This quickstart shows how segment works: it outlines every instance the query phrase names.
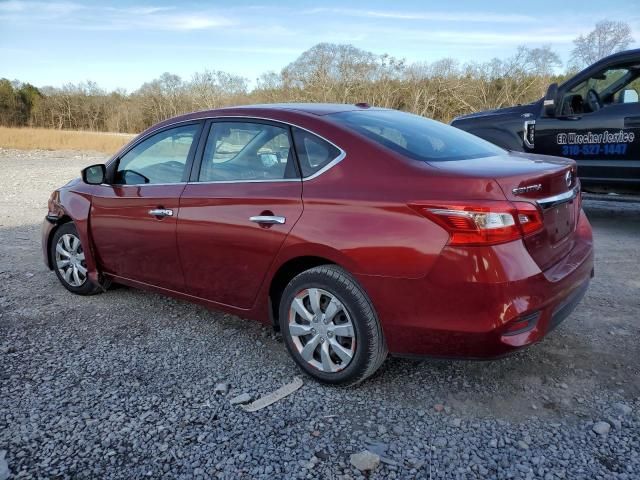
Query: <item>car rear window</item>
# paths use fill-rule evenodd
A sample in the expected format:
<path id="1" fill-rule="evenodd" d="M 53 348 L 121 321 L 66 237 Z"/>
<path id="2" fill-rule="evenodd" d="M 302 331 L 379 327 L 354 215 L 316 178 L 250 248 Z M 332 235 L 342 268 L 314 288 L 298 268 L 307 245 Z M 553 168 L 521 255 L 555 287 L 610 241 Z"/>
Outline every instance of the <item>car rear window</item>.
<path id="1" fill-rule="evenodd" d="M 504 150 L 480 138 L 448 125 L 416 115 L 394 110 L 364 110 L 335 113 L 329 116 L 339 123 L 406 157 L 426 162 L 455 160 L 487 157 L 502 154 Z"/>

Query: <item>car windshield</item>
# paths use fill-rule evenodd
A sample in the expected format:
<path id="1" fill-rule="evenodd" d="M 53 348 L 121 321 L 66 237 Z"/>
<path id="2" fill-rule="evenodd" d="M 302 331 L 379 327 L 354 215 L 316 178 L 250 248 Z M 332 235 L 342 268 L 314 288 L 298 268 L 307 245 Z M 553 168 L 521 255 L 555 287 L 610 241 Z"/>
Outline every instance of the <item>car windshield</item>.
<path id="1" fill-rule="evenodd" d="M 455 160 L 487 157 L 503 154 L 504 150 L 482 139 L 451 126 L 416 115 L 394 110 L 364 110 L 335 113 L 330 115 L 334 120 L 388 148 L 407 157 L 426 162 Z"/>

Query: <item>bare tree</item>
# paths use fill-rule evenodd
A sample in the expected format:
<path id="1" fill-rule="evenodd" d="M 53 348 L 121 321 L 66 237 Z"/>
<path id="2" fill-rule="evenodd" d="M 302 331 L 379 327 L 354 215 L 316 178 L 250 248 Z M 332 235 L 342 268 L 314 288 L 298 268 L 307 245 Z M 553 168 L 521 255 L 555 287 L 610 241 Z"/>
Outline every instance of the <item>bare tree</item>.
<path id="1" fill-rule="evenodd" d="M 383 58 L 371 53 L 357 48 L 351 45 L 321 43 L 304 52 L 293 62 L 284 68 L 281 74 L 285 88 L 297 89 L 303 94 L 301 100 L 307 101 L 336 102 L 345 102 L 359 85 L 371 79 Z"/>
<path id="2" fill-rule="evenodd" d="M 60 88 L 48 87 L 38 90 L 28 85 L 0 79 L 0 125 L 29 125 L 53 128 L 130 132 L 139 132 L 166 118 L 198 109 L 253 103 L 284 102 L 331 102 L 346 103 L 367 102 L 373 105 L 403 110 L 447 122 L 458 115 L 475 111 L 534 101 L 542 96 L 547 85 L 552 81 L 560 80 L 555 72 L 560 65 L 559 57 L 547 46 L 537 48 L 519 47 L 513 56 L 481 63 L 460 64 L 452 59 L 444 59 L 431 63 L 413 63 L 388 55 L 380 55 L 348 45 L 323 43 L 309 49 L 279 72 L 268 72 L 258 78 L 254 89 L 250 91 L 246 78 L 219 71 L 204 71 L 185 81 L 178 76 L 168 73 L 146 83 L 133 93 L 122 91 L 107 92 L 92 82 L 65 85 Z"/>
<path id="3" fill-rule="evenodd" d="M 231 104 L 237 97 L 246 96 L 248 88 L 246 79 L 242 77 L 234 75 L 221 71 L 213 71 L 205 70 L 204 72 L 195 74 L 187 87 L 187 91 L 190 96 L 195 108 L 200 109 L 210 109 L 217 108 Z"/>
<path id="4" fill-rule="evenodd" d="M 589 65 L 609 55 L 623 50 L 630 45 L 633 41 L 631 34 L 631 28 L 627 22 L 604 20 L 597 23 L 594 30 L 585 36 L 583 34 L 574 40 L 574 48 L 572 52 L 571 66 L 575 68 L 581 68 Z"/>

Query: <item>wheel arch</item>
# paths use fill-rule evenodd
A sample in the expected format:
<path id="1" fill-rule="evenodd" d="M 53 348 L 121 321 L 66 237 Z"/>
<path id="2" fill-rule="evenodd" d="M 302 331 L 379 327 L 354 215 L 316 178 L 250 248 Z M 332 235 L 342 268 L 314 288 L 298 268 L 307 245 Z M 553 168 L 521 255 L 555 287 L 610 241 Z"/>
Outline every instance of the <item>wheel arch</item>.
<path id="1" fill-rule="evenodd" d="M 51 243 L 54 236 L 59 227 L 67 223 L 72 222 L 71 217 L 65 213 L 55 221 L 53 228 L 51 228 L 46 239 L 46 255 L 47 265 L 50 270 L 54 269 L 53 259 L 51 255 Z"/>
<path id="2" fill-rule="evenodd" d="M 303 272 L 312 268 L 322 265 L 336 265 L 341 266 L 332 260 L 321 256 L 305 255 L 291 258 L 280 265 L 272 277 L 269 286 L 268 297 L 269 295 L 269 314 L 271 322 L 276 330 L 278 329 L 278 315 L 280 301 L 283 292 L 288 284 L 294 277 Z"/>

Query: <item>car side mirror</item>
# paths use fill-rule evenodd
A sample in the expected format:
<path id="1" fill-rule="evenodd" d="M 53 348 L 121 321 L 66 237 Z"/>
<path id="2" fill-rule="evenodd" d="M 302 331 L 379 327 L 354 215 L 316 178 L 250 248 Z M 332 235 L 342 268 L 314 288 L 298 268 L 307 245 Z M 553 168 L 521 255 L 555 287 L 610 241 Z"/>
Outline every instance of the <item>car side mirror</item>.
<path id="1" fill-rule="evenodd" d="M 639 96 L 637 91 L 633 89 L 626 89 L 620 93 L 620 103 L 638 103 L 639 99 Z"/>
<path id="2" fill-rule="evenodd" d="M 81 172 L 83 182 L 92 185 L 97 185 L 105 183 L 106 179 L 106 168 L 104 164 L 95 164 L 97 165 L 92 165 L 83 169 Z"/>
<path id="3" fill-rule="evenodd" d="M 557 108 L 558 87 L 558 83 L 551 83 L 548 88 L 543 101 L 543 116 L 548 117 L 555 117 Z"/>

